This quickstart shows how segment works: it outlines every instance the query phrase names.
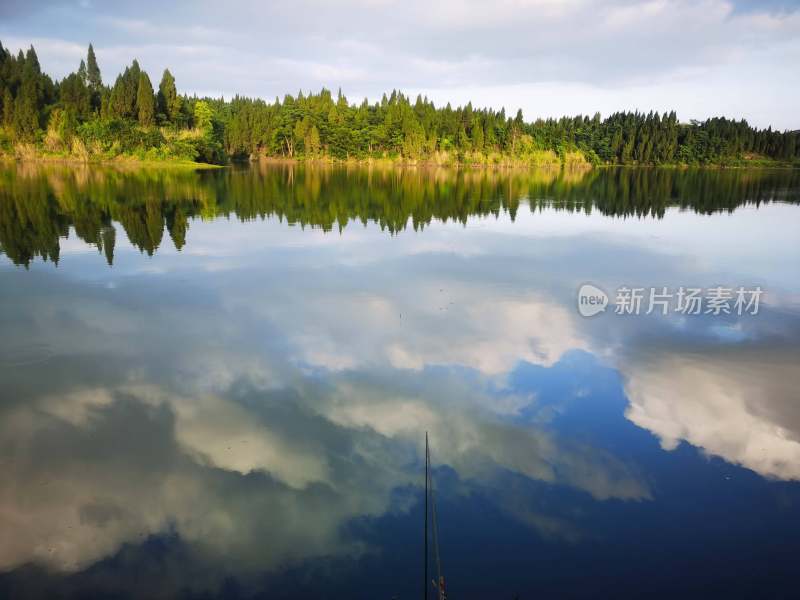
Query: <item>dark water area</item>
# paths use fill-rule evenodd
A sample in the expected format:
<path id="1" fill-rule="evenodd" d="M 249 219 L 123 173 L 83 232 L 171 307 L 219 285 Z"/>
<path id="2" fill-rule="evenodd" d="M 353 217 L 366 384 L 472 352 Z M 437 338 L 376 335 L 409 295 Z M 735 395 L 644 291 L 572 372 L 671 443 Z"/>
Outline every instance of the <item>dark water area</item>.
<path id="1" fill-rule="evenodd" d="M 5 164 L 0 170 L 0 598 L 422 598 L 424 434 L 430 435 L 442 567 L 450 598 L 796 597 L 800 532 L 800 174 L 794 171 L 607 169 L 587 171 L 509 171 L 252 166 L 208 171 Z M 588 285 L 609 297 L 606 309 L 583 317 L 579 290 Z M 680 310 L 684 290 L 702 290 L 700 311 Z M 621 310 L 631 289 L 641 291 L 641 307 Z"/>

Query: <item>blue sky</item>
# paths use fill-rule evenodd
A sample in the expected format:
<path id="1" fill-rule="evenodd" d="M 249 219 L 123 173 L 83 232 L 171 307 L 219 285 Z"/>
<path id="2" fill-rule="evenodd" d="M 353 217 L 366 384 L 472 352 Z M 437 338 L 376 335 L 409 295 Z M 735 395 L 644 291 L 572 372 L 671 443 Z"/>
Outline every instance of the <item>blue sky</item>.
<path id="1" fill-rule="evenodd" d="M 315 0 L 276 3 L 248 1 L 210 2 L 100 2 L 89 0 L 46 2 L 6 0 L 0 5 L 0 41 L 13 50 L 34 43 L 45 71 L 59 77 L 76 68 L 90 41 L 94 43 L 105 81 L 110 81 L 135 56 L 156 80 L 166 66 L 172 70 L 182 92 L 214 95 L 239 93 L 268 98 L 310 89 L 341 87 L 351 101 L 379 98 L 383 91 L 399 88 L 411 94 L 424 93 L 439 103 L 468 101 L 514 111 L 521 107 L 527 118 L 638 109 L 676 110 L 683 121 L 722 114 L 781 129 L 800 129 L 800 114 L 796 107 L 800 76 L 800 3 L 787 1 L 671 0 L 552 0 L 442 1 L 346 0 L 334 3 Z"/>

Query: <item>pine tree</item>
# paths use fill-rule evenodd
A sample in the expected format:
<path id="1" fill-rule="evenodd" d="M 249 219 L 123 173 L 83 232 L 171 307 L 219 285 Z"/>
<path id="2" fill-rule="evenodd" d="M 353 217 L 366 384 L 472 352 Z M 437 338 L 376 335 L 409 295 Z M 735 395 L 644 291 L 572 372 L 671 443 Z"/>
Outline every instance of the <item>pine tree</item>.
<path id="1" fill-rule="evenodd" d="M 174 78 L 168 69 L 164 70 L 159 86 L 158 99 L 158 107 L 159 113 L 163 115 L 166 120 L 175 124 L 179 116 L 181 104 L 177 92 Z"/>
<path id="2" fill-rule="evenodd" d="M 154 124 L 155 120 L 155 104 L 154 93 L 151 82 L 146 72 L 141 71 L 139 78 L 137 94 L 138 118 L 140 124 L 144 126 L 150 126 Z"/>
<path id="3" fill-rule="evenodd" d="M 108 116 L 120 118 L 124 118 L 127 112 L 126 108 L 124 84 L 124 75 L 120 73 L 117 77 L 108 101 Z"/>
<path id="4" fill-rule="evenodd" d="M 100 111 L 102 103 L 102 94 L 103 88 L 101 74 L 92 45 L 91 43 L 88 49 L 88 53 L 86 67 L 86 82 L 90 92 L 91 106 L 93 111 Z"/>
<path id="5" fill-rule="evenodd" d="M 126 73 L 124 85 L 127 114 L 131 119 L 138 119 L 138 110 L 137 95 L 139 87 L 141 71 L 138 61 L 134 59 L 129 69 Z"/>
<path id="6" fill-rule="evenodd" d="M 34 141 L 40 129 L 39 116 L 40 103 L 42 99 L 41 81 L 41 72 L 37 56 L 32 45 L 24 57 L 22 79 L 18 94 L 15 100 L 13 126 L 14 132 L 17 137 L 26 141 Z"/>
<path id="7" fill-rule="evenodd" d="M 62 81 L 60 87 L 61 103 L 64 109 L 81 118 L 88 117 L 91 111 L 91 101 L 90 92 L 79 74 L 72 73 Z"/>
<path id="8" fill-rule="evenodd" d="M 26 67 L 29 67 L 36 76 L 41 76 L 41 69 L 38 57 L 33 46 L 31 45 L 26 53 L 25 58 L 25 63 Z"/>
<path id="9" fill-rule="evenodd" d="M 95 93 L 99 93 L 102 86 L 102 81 L 101 74 L 92 45 L 91 43 L 88 49 L 87 64 L 87 82 L 90 89 Z"/>

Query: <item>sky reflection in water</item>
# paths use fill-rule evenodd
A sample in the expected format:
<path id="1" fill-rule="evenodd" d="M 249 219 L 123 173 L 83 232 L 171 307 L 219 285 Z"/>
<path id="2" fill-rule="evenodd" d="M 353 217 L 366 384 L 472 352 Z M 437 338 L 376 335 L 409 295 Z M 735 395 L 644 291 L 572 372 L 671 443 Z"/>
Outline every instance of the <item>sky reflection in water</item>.
<path id="1" fill-rule="evenodd" d="M 97 595 L 125 590 L 134 595 L 419 597 L 421 436 L 430 431 L 439 495 L 443 561 L 452 597 L 700 595 L 779 596 L 792 590 L 792 568 L 800 546 L 800 371 L 797 367 L 800 350 L 800 187 L 795 175 L 639 170 L 565 174 L 511 174 L 266 168 L 209 173 L 151 173 L 5 168 L 0 203 L 0 442 L 3 476 L 0 482 L 0 591 L 5 595 Z M 578 316 L 575 291 L 586 280 L 602 286 L 760 285 L 768 292 L 757 316 Z"/>

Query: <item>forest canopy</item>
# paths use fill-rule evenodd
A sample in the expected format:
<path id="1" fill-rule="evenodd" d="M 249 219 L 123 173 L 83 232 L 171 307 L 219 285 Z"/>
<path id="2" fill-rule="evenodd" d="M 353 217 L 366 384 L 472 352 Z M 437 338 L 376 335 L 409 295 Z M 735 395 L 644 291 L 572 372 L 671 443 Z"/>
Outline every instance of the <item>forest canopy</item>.
<path id="1" fill-rule="evenodd" d="M 128 157 L 143 160 L 180 160 L 222 164 L 236 158 L 273 157 L 296 159 L 357 160 L 380 158 L 441 163 L 558 165 L 563 164 L 713 164 L 728 165 L 774 163 L 796 164 L 800 159 L 800 132 L 753 128 L 744 120 L 716 117 L 702 121 L 680 122 L 675 112 L 617 112 L 603 119 L 600 114 L 526 121 L 520 110 L 512 117 L 504 109 L 476 108 L 471 105 L 438 107 L 424 97 L 411 98 L 396 90 L 384 95 L 378 102 L 351 103 L 340 91 L 335 95 L 325 88 L 319 92 L 284 96 L 273 101 L 237 96 L 230 99 L 191 96 L 179 93 L 174 75 L 167 69 L 162 73 L 157 85 L 135 60 L 110 83 L 104 82 L 92 44 L 75 71 L 57 82 L 42 71 L 34 48 L 13 55 L 0 44 L 0 153 L 19 157 L 49 155 L 94 160 Z"/>

